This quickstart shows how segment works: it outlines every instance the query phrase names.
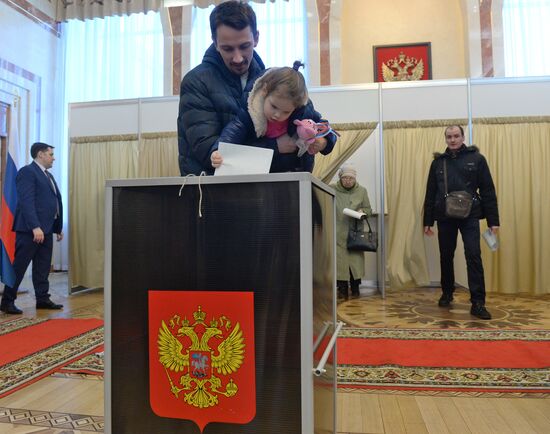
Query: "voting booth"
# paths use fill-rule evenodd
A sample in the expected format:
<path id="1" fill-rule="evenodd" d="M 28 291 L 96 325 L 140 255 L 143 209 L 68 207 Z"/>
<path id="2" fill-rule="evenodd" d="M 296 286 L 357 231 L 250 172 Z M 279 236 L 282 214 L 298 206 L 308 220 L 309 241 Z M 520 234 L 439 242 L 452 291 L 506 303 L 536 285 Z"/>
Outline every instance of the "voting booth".
<path id="1" fill-rule="evenodd" d="M 336 323 L 335 267 L 335 223 L 333 190 L 306 173 L 285 174 L 108 180 L 106 191 L 105 280 L 105 432 L 116 434 L 149 434 L 153 433 L 212 434 L 335 433 L 336 385 L 336 338 L 340 325 Z"/>

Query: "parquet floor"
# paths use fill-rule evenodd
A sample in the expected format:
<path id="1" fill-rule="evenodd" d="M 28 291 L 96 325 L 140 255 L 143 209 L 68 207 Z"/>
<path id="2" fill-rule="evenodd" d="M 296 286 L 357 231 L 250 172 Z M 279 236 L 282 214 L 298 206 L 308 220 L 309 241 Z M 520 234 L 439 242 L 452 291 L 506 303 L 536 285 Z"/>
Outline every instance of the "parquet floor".
<path id="1" fill-rule="evenodd" d="M 356 391 L 340 390 L 338 394 L 338 434 L 443 433 L 550 434 L 550 395 L 475 394 L 431 393 Z M 550 328 L 550 295 L 536 297 L 489 294 L 487 306 L 495 318 L 491 321 L 477 321 L 469 315 L 468 295 L 466 291 L 457 292 L 453 309 L 448 310 L 437 308 L 438 289 L 424 288 L 397 292 L 388 291 L 385 300 L 378 295 L 367 296 L 339 304 L 339 317 L 350 326 L 398 327 L 411 328 L 425 327 L 436 328 Z M 29 433 L 52 434 L 72 434 L 102 432 L 103 422 L 103 381 L 97 377 L 68 375 L 51 376 L 0 400 L 0 433 L 25 434 Z M 70 318 L 103 317 L 103 291 L 94 290 L 68 297 L 66 273 L 56 273 L 51 276 L 53 299 L 66 305 L 62 312 L 35 311 L 33 289 L 19 296 L 17 303 L 24 311 L 24 315 L 33 317 Z M 5 319 L 4 314 L 0 314 L 0 321 Z M 32 288 L 27 281 L 24 287 Z"/>

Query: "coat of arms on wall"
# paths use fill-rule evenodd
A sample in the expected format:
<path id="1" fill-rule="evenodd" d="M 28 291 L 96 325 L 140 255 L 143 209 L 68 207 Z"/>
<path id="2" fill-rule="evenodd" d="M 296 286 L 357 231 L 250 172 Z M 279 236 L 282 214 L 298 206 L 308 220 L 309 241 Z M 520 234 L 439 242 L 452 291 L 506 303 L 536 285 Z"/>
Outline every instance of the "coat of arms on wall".
<path id="1" fill-rule="evenodd" d="M 409 44 L 376 46 L 373 47 L 374 61 L 374 82 L 380 82 L 426 80 L 432 79 L 431 68 L 431 46 L 430 42 Z"/>

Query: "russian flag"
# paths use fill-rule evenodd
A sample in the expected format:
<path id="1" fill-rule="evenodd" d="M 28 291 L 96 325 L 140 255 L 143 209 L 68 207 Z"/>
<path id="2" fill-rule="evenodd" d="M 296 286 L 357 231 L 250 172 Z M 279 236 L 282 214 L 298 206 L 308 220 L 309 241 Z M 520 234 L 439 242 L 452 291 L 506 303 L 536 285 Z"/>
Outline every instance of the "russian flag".
<path id="1" fill-rule="evenodd" d="M 0 232 L 1 251 L 0 252 L 0 278 L 2 282 L 9 286 L 14 286 L 16 278 L 13 266 L 15 251 L 15 241 L 16 235 L 12 228 L 17 201 L 16 184 L 16 179 L 18 159 L 18 151 L 19 145 L 16 116 L 16 110 L 14 105 L 12 112 L 7 155 L 1 207 Z"/>

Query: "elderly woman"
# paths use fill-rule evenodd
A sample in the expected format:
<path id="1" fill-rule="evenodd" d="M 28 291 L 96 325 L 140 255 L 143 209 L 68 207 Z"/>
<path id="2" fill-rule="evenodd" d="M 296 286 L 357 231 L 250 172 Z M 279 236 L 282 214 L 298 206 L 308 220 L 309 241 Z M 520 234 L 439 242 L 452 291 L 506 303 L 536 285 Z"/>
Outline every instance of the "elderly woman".
<path id="1" fill-rule="evenodd" d="M 372 215 L 372 211 L 369 200 L 367 190 L 356 182 L 356 169 L 350 164 L 345 164 L 339 171 L 339 181 L 331 186 L 336 190 L 336 230 L 337 252 L 337 285 L 339 298 L 348 299 L 349 282 L 351 286 L 351 293 L 352 297 L 358 297 L 361 280 L 365 273 L 364 258 L 364 252 L 358 251 L 349 251 L 347 248 L 347 239 L 349 228 L 357 223 L 359 227 L 364 223 L 343 214 L 343 209 L 348 208 L 356 211 L 363 212 L 368 216 Z"/>

